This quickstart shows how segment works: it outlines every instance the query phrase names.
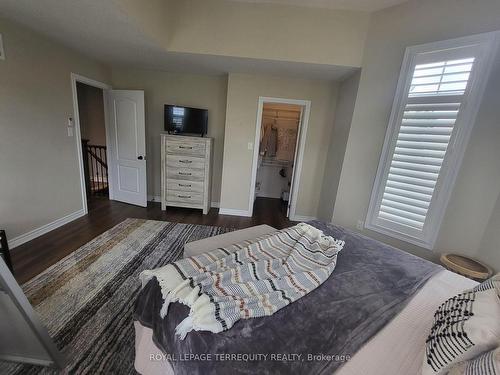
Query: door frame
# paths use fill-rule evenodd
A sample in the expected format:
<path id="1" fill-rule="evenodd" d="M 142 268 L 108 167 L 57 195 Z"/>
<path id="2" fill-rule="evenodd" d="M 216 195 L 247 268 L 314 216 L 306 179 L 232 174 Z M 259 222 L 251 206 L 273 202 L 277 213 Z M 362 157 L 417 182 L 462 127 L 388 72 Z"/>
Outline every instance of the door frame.
<path id="1" fill-rule="evenodd" d="M 84 169 L 81 130 L 79 114 L 79 110 L 77 92 L 77 82 L 83 83 L 90 86 L 101 89 L 103 90 L 103 99 L 104 97 L 104 90 L 109 90 L 113 87 L 106 83 L 95 80 L 75 73 L 71 73 L 71 83 L 73 102 L 73 113 L 74 135 L 76 143 L 76 148 L 78 160 L 80 179 L 82 203 L 84 214 L 88 214 L 88 210 Z M 106 107 L 103 101 L 105 116 L 106 144 L 109 144 L 107 133 L 108 123 L 107 125 Z M 108 174 L 108 190 L 111 191 L 112 182 Z M 108 159 L 107 162 L 109 164 Z"/>
<path id="2" fill-rule="evenodd" d="M 252 168 L 252 175 L 250 189 L 248 213 L 249 211 L 249 216 L 253 216 L 253 209 L 255 198 L 255 186 L 257 174 L 257 168 L 259 151 L 262 117 L 264 103 L 273 103 L 297 105 L 303 107 L 301 118 L 298 129 L 295 157 L 293 169 L 293 176 L 290 189 L 289 204 L 290 204 L 289 219 L 293 221 L 297 219 L 296 211 L 297 199 L 305 147 L 308 125 L 310 114 L 311 100 L 288 99 L 284 98 L 259 96 L 258 103 L 256 126 L 253 157 Z"/>

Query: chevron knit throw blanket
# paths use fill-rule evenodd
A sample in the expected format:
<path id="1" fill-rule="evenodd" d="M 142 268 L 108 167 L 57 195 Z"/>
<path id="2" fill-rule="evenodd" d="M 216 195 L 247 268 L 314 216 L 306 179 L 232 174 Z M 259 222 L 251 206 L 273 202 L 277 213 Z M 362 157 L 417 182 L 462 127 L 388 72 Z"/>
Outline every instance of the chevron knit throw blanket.
<path id="1" fill-rule="evenodd" d="M 151 278 L 155 277 L 160 286 L 164 303 L 160 312 L 162 319 L 166 316 L 170 302 L 178 301 L 190 307 L 189 315 L 176 327 L 176 333 L 182 340 L 190 330 L 203 330 L 218 333 L 229 329 L 240 319 L 269 316 L 314 290 L 328 278 L 336 266 L 337 255 L 345 243 L 325 235 L 322 231 L 302 222 L 301 224 L 249 241 L 214 250 L 203 254 L 183 259 L 154 270 L 143 271 L 140 276 L 143 287 Z"/>

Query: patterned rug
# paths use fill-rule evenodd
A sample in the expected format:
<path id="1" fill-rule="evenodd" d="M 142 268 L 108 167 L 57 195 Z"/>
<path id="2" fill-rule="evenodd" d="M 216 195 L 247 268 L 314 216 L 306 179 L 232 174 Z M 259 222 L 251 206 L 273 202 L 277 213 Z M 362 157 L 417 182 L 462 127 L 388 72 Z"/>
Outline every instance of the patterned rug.
<path id="1" fill-rule="evenodd" d="M 134 365 L 134 332 L 132 316 L 135 302 L 141 286 L 138 276 L 142 270 L 156 268 L 176 260 L 182 255 L 184 243 L 227 232 L 232 229 L 225 228 L 138 219 L 127 219 L 80 248 L 22 286 L 25 293 L 60 350 L 64 353 L 69 364 L 64 371 L 71 374 L 135 374 Z M 55 372 L 46 368 L 35 366 L 9 364 L 0 361 L 0 374 L 50 374 Z"/>

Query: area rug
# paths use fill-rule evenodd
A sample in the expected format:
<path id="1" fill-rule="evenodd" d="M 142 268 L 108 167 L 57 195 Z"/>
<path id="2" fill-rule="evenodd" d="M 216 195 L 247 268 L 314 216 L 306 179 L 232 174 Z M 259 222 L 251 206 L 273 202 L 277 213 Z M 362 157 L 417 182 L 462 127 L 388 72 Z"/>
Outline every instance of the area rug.
<path id="1" fill-rule="evenodd" d="M 80 248 L 22 286 L 23 290 L 30 301 L 58 347 L 64 354 L 68 362 L 65 372 L 72 374 L 135 374 L 134 365 L 134 332 L 132 315 L 136 299 L 141 287 L 138 276 L 141 271 L 158 267 L 174 261 L 181 257 L 185 243 L 227 232 L 232 229 L 226 228 L 138 219 L 127 219 Z M 37 366 L 0 363 L 0 374 L 50 374 L 56 371 Z"/>

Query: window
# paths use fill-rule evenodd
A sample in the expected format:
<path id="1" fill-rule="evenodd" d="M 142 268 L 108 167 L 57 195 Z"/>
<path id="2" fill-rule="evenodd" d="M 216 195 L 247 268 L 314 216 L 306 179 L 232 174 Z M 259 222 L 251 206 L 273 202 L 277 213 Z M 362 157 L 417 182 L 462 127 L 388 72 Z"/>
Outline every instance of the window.
<path id="1" fill-rule="evenodd" d="M 433 248 L 474 121 L 486 83 L 497 45 L 497 33 L 487 33 L 464 38 L 418 46 L 408 48 L 404 58 L 386 137 L 370 201 L 366 222 L 367 228 L 429 249 Z"/>

